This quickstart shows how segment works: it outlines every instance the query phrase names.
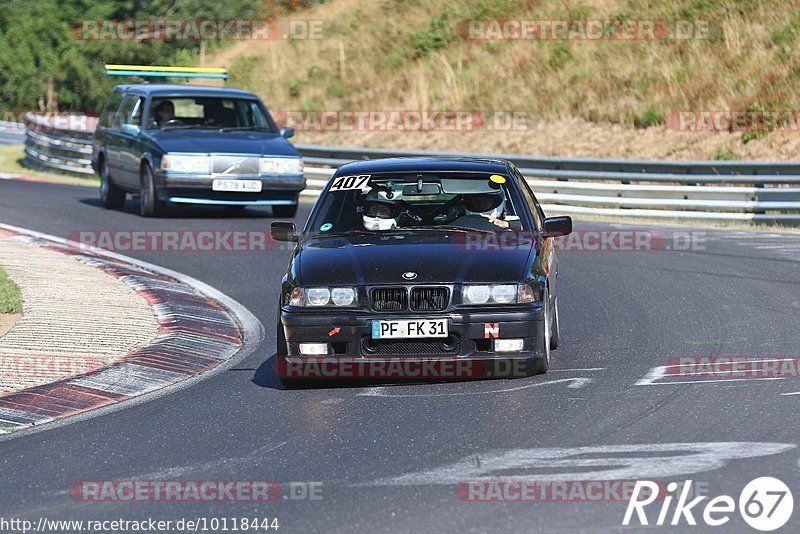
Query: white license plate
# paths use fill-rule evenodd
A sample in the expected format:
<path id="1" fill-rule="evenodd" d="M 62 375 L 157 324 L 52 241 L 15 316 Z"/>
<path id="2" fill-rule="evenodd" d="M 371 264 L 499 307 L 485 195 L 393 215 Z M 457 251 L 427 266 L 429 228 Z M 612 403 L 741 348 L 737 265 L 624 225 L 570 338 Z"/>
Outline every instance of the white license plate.
<path id="1" fill-rule="evenodd" d="M 416 319 L 410 320 L 398 320 L 386 321 L 376 320 L 372 321 L 372 339 L 391 339 L 414 338 L 444 338 L 449 336 L 447 319 L 424 320 Z"/>
<path id="2" fill-rule="evenodd" d="M 241 180 L 219 179 L 214 179 L 212 185 L 212 191 L 235 192 L 262 192 L 262 182 L 258 180 Z"/>

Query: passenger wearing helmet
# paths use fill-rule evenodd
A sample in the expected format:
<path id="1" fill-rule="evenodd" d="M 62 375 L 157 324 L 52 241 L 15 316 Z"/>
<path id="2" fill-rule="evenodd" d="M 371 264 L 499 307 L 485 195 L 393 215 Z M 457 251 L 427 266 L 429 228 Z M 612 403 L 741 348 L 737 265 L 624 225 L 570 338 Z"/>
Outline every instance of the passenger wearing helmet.
<path id="1" fill-rule="evenodd" d="M 500 228 L 509 228 L 509 223 L 502 218 L 505 212 L 505 195 L 501 189 L 496 192 L 473 194 L 465 194 L 463 198 L 464 200 L 464 205 L 467 215 L 479 215 L 487 219 L 491 223 Z"/>
<path id="2" fill-rule="evenodd" d="M 385 192 L 373 190 L 368 193 L 363 205 L 363 211 L 362 215 L 364 227 L 368 230 L 375 231 L 384 231 L 393 229 L 398 226 L 397 219 L 399 212 L 399 207 L 395 201 L 399 195 L 393 194 L 392 199 L 388 199 Z"/>

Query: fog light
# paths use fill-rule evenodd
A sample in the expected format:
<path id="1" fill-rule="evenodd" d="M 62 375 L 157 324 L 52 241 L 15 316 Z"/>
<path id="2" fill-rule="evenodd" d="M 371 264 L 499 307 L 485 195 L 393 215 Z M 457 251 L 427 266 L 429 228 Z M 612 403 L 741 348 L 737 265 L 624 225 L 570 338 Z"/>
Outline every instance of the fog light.
<path id="1" fill-rule="evenodd" d="M 327 354 L 328 350 L 327 351 L 328 347 L 327 343 L 299 343 L 299 349 L 302 355 L 322 355 Z"/>
<path id="2" fill-rule="evenodd" d="M 518 352 L 522 350 L 524 345 L 524 339 L 494 339 L 494 346 L 495 352 Z"/>

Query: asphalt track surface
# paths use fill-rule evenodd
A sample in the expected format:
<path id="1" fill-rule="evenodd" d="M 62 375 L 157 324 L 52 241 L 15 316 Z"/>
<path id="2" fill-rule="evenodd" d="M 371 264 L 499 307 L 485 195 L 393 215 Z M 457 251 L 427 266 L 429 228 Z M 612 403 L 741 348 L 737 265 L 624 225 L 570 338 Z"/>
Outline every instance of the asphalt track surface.
<path id="1" fill-rule="evenodd" d="M 677 356 L 797 356 L 800 339 L 800 236 L 702 229 L 702 245 L 691 251 L 562 252 L 560 285 L 561 345 L 548 375 L 521 379 L 394 386 L 382 389 L 359 387 L 282 391 L 272 371 L 278 288 L 290 252 L 134 252 L 129 255 L 200 279 L 240 302 L 259 318 L 268 333 L 262 346 L 234 367 L 193 386 L 140 405 L 0 443 L 0 517 L 30 519 L 146 519 L 278 517 L 282 532 L 333 531 L 511 531 L 604 532 L 620 530 L 626 502 L 463 502 L 455 493 L 457 482 L 474 478 L 535 477 L 548 480 L 656 479 L 664 482 L 694 480 L 711 494 L 737 497 L 747 481 L 768 475 L 782 479 L 800 500 L 800 394 L 800 380 L 673 380 L 652 371 Z M 272 220 L 256 209 L 238 217 L 216 209 L 183 209 L 167 219 L 140 219 L 130 199 L 124 211 L 103 211 L 92 188 L 0 180 L 0 221 L 63 237 L 77 230 L 265 229 Z M 239 502 L 79 502 L 67 490 L 75 481 L 126 480 L 258 480 L 322 482 L 321 501 Z M 735 513 L 724 531 L 755 532 Z M 577 230 L 638 228 L 604 223 L 578 223 Z M 800 510 L 796 510 L 784 531 L 800 531 Z M 295 221 L 304 222 L 310 205 L 303 205 Z M 659 509 L 647 508 L 651 524 Z M 694 516 L 702 526 L 702 510 Z"/>

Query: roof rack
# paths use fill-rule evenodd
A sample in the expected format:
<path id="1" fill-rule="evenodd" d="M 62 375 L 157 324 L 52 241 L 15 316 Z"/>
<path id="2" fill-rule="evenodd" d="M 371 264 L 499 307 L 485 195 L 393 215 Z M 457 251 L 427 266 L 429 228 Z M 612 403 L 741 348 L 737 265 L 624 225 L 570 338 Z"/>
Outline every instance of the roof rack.
<path id="1" fill-rule="evenodd" d="M 112 65 L 106 64 L 105 68 L 107 76 L 121 76 L 154 77 L 203 78 L 210 78 L 227 80 L 228 76 L 227 69 L 223 68 L 209 67 L 190 67 L 156 66 L 118 65 Z"/>

